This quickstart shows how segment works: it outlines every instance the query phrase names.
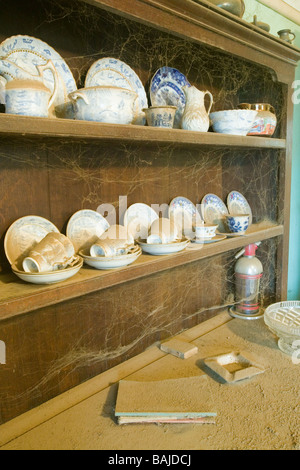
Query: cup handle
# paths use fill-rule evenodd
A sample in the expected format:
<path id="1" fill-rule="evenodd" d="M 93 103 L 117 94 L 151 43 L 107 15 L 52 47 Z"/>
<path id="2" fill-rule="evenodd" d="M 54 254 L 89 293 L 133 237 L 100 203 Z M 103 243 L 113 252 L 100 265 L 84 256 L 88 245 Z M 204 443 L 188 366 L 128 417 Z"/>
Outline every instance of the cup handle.
<path id="1" fill-rule="evenodd" d="M 210 104 L 207 112 L 209 115 L 212 106 L 213 104 L 213 97 L 211 93 L 212 92 L 206 91 L 204 94 L 204 95 L 208 95 L 210 98 Z"/>
<path id="2" fill-rule="evenodd" d="M 38 65 L 37 68 L 39 72 L 39 75 L 42 76 L 43 72 L 47 70 L 49 70 L 52 72 L 54 80 L 54 89 L 51 97 L 48 104 L 48 109 L 50 109 L 55 99 L 57 94 L 59 81 L 57 72 L 55 67 L 52 61 L 50 60 L 44 65 Z"/>
<path id="3" fill-rule="evenodd" d="M 76 100 L 81 98 L 88 106 L 89 104 L 89 102 L 86 96 L 84 96 L 81 92 L 77 91 L 73 92 L 69 95 L 69 97 L 72 101 L 76 101 Z"/>
<path id="4" fill-rule="evenodd" d="M 292 39 L 291 37 L 290 40 L 294 40 L 296 36 L 293 32 L 290 32 L 289 35 L 292 35 Z"/>

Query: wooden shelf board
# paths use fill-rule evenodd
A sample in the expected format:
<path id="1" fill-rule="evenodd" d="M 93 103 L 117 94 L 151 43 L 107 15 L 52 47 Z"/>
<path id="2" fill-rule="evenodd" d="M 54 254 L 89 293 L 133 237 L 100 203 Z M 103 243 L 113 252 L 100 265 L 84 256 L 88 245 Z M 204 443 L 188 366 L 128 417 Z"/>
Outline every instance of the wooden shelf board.
<path id="1" fill-rule="evenodd" d="M 198 145 L 258 148 L 269 148 L 286 149 L 286 140 L 284 139 L 251 136 L 241 136 L 221 134 L 212 132 L 197 132 L 178 129 L 152 128 L 147 126 L 125 125 L 115 125 L 93 122 L 54 118 L 43 118 L 0 114 L 0 135 L 11 136 L 49 137 L 73 139 L 80 139 L 89 141 L 94 140 L 116 141 L 131 142 L 129 143 L 149 142 L 155 144 Z"/>
<path id="2" fill-rule="evenodd" d="M 61 283 L 47 286 L 29 284 L 20 280 L 12 273 L 0 274 L 0 320 L 26 313 L 41 308 L 92 293 L 100 290 L 127 282 L 202 259 L 240 248 L 248 244 L 282 235 L 283 231 L 283 225 L 276 225 L 261 227 L 254 224 L 250 228 L 246 236 L 229 238 L 216 243 L 202 245 L 197 249 L 186 249 L 182 252 L 175 254 L 163 256 L 154 256 L 142 254 L 138 260 L 128 267 L 107 271 L 100 271 L 84 266 L 77 275 L 70 279 Z"/>

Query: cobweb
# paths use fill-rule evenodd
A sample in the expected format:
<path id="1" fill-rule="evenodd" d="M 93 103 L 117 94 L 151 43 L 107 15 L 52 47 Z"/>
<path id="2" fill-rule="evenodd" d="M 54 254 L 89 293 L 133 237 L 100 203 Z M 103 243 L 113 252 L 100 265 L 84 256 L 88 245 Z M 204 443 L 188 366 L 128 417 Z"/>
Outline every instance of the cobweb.
<path id="1" fill-rule="evenodd" d="M 175 196 L 185 196 L 198 205 L 206 193 L 215 193 L 225 202 L 229 191 L 238 190 L 246 197 L 252 209 L 254 223 L 266 228 L 283 221 L 283 195 L 278 188 L 282 176 L 281 163 L 283 156 L 280 150 L 266 149 L 207 147 L 183 147 L 172 144 L 155 144 L 94 142 L 74 139 L 15 137 L 12 147 L 10 139 L 1 136 L 0 171 L 11 187 L 22 181 L 24 191 L 15 191 L 13 219 L 7 208 L 8 199 L 5 195 L 1 201 L 0 222 L 1 236 L 14 220 L 29 213 L 47 217 L 63 232 L 69 217 L 78 210 L 88 208 L 95 210 L 103 203 L 113 204 L 119 221 L 123 215 L 119 211 L 120 196 L 126 196 L 128 206 L 138 201 L 147 204 L 168 204 Z M 7 385 L 1 395 L 0 420 L 5 421 L 28 406 L 34 406 L 165 339 L 210 317 L 234 304 L 234 256 L 237 250 L 211 257 L 63 303 L 59 309 L 51 307 L 6 322 L 2 329 L 7 348 Z M 95 8 L 83 2 L 40 1 L 36 3 L 37 21 L 31 31 L 23 32 L 44 40 L 60 51 L 73 72 L 78 88 L 83 87 L 87 71 L 94 62 L 103 57 L 112 57 L 122 60 L 136 72 L 144 85 L 150 106 L 149 88 L 152 76 L 162 66 L 177 67 L 198 89 L 211 91 L 214 98 L 213 110 L 234 109 L 241 102 L 266 102 L 275 106 L 278 122 L 275 136 L 285 138 L 285 86 L 277 82 L 273 72 L 219 50 L 200 45 Z M 257 253 L 264 266 L 260 292 L 261 305 L 268 305 L 276 300 L 277 278 L 282 268 L 276 264 L 280 240 L 271 239 L 262 242 Z M 16 364 L 14 381 L 22 374 L 23 389 L 10 388 L 10 374 L 12 363 Z M 13 328 L 24 349 L 14 350 L 9 338 Z M 39 198 L 41 184 L 45 184 L 48 192 L 44 196 L 45 205 L 42 210 Z M 8 269 L 3 249 L 1 253 L 1 269 Z M 30 338 L 22 339 L 22 331 L 33 331 Z M 53 339 L 49 345 L 49 331 L 53 333 Z M 24 174 L 29 175 L 24 184 Z"/>

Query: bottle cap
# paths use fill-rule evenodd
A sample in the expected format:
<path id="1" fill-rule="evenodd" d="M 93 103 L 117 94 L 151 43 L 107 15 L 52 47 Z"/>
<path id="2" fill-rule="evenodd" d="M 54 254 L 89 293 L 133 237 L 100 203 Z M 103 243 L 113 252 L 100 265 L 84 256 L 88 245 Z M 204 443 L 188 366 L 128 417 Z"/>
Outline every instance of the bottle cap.
<path id="1" fill-rule="evenodd" d="M 245 247 L 245 253 L 244 251 L 245 256 L 255 256 L 256 251 L 257 247 L 257 245 L 255 244 L 250 244 Z"/>

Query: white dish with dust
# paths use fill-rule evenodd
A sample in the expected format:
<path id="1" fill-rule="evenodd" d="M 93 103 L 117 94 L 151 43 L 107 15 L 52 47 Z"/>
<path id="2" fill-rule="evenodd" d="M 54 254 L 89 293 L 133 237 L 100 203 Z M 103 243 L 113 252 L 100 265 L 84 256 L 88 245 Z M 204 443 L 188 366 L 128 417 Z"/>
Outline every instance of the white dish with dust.
<path id="1" fill-rule="evenodd" d="M 123 224 L 127 229 L 129 234 L 136 240 L 139 238 L 146 239 L 151 225 L 158 217 L 157 213 L 149 205 L 142 203 L 135 203 L 130 206 L 126 211 L 124 215 L 124 219 Z"/>
<path id="2" fill-rule="evenodd" d="M 20 268 L 23 260 L 29 253 L 48 233 L 53 232 L 59 233 L 59 231 L 53 223 L 42 217 L 31 215 L 16 220 L 9 228 L 6 233 L 4 241 L 4 247 L 6 256 L 11 265 L 15 265 L 16 267 Z"/>
<path id="3" fill-rule="evenodd" d="M 108 229 L 110 225 L 104 217 L 99 213 L 95 211 L 91 210 L 81 210 L 72 215 L 67 225 L 66 233 L 74 245 L 75 251 L 77 254 L 81 250 L 87 249 L 91 247 L 104 232 Z"/>
<path id="4" fill-rule="evenodd" d="M 144 252 L 149 254 L 158 256 L 161 255 L 166 255 L 176 253 L 184 250 L 190 242 L 189 239 L 183 239 L 179 241 L 169 242 L 171 243 L 150 244 L 145 241 L 147 240 L 145 240 L 139 239 L 141 240 L 137 240 L 137 242 L 141 247 L 143 251 Z"/>

